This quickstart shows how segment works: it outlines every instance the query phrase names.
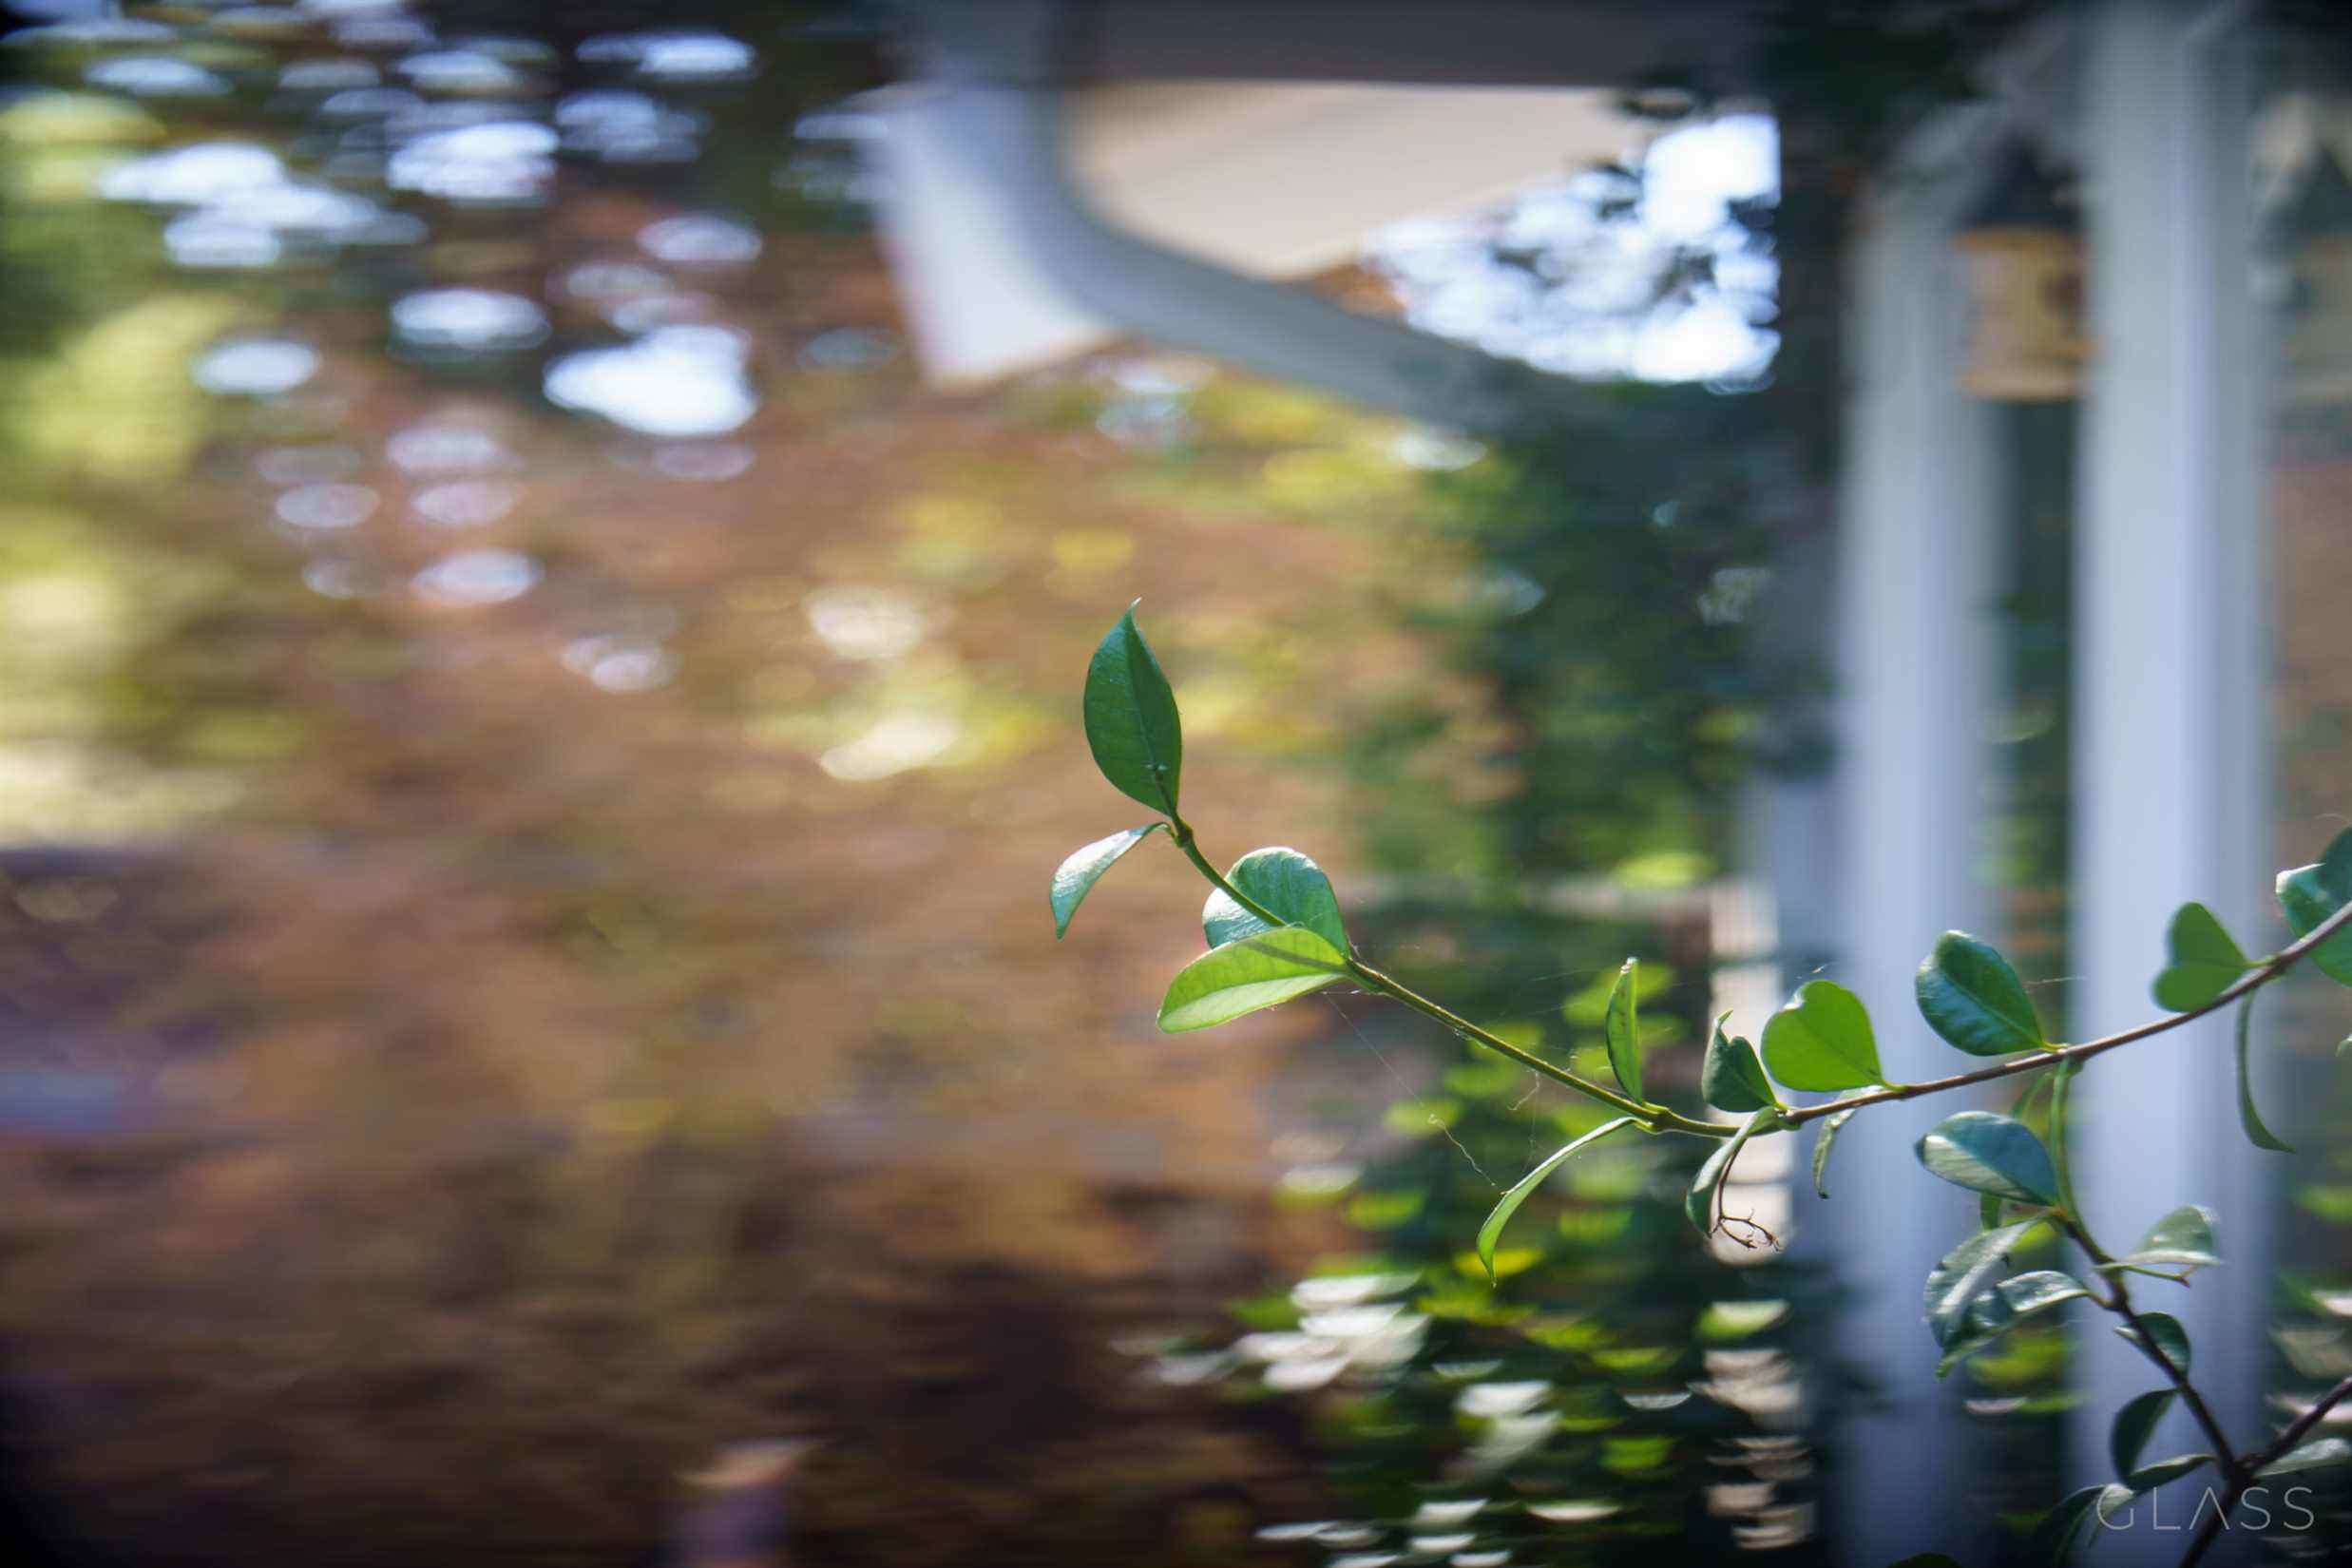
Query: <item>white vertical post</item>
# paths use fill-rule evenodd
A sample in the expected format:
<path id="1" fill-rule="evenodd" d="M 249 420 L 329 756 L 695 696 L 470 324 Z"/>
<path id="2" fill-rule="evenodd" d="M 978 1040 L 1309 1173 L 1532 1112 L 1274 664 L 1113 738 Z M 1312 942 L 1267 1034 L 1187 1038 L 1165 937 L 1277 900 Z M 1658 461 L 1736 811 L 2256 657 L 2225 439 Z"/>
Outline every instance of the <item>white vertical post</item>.
<path id="1" fill-rule="evenodd" d="M 1957 120 L 1940 129 L 1971 128 L 1935 167 L 1897 168 L 1864 216 L 1853 252 L 1846 479 L 1842 498 L 1843 715 L 1839 743 L 1846 819 L 1842 963 L 1829 973 L 1860 993 L 1873 1012 L 1885 1071 L 1898 1081 L 1950 1069 L 1949 1053 L 1918 1025 L 1910 977 L 1941 930 L 1980 924 L 1987 901 L 1972 868 L 1982 851 L 1986 717 L 1998 667 L 1996 573 L 2000 555 L 1992 411 L 1959 390 L 1965 297 L 1950 236 L 1983 163 L 1980 122 Z M 1935 1348 L 1921 1319 L 1921 1284 L 1941 1254 L 1976 1224 L 1973 1199 L 1922 1176 L 1909 1150 L 1919 1132 L 1950 1105 L 1887 1104 L 1854 1125 L 1830 1177 L 1831 1201 L 1808 1208 L 1814 1229 L 1830 1234 L 1841 1282 L 1858 1295 L 1839 1321 L 1838 1351 L 1867 1367 L 1887 1404 L 1834 1432 L 1840 1489 L 1828 1533 L 1845 1562 L 1880 1566 L 1928 1547 L 1967 1557 L 1990 1526 L 1963 1516 L 1959 1418 L 1950 1387 L 1934 1379 Z"/>
<path id="2" fill-rule="evenodd" d="M 2073 1030 L 2085 1037 L 2147 1018 L 2169 912 L 2189 898 L 2207 902 L 2251 946 L 2275 925 L 2263 901 L 2268 854 L 2263 556 L 2255 443 L 2261 413 L 2247 282 L 2249 144 L 2229 7 L 2171 0 L 2106 0 L 2088 18 L 2083 133 L 2090 327 L 2095 348 L 2086 392 L 2077 549 Z M 2264 1172 L 2235 1125 L 2229 1025 L 2218 1018 L 2092 1064 L 2078 1084 L 2077 1187 L 2095 1234 L 2118 1251 L 2167 1208 L 2194 1200 L 2217 1207 L 2228 1267 L 2200 1276 L 2193 1291 L 2142 1279 L 2136 1299 L 2179 1316 L 2192 1335 L 2198 1379 L 2241 1447 L 2259 1437 L 2268 1245 Z M 2153 1368 L 2099 1327 L 2084 1334 L 2086 1399 L 2074 1440 L 2078 1482 L 2108 1480 L 2107 1426 L 2119 1404 L 2161 1382 Z M 2102 1561 L 2172 1561 L 2180 1554 L 2184 1520 L 2141 1507 L 2132 1526 L 2099 1542 Z M 2211 1446 L 2176 1414 L 2149 1450 L 2154 1457 Z M 2166 1494 L 2182 1516 L 2200 1500 L 2192 1486 Z"/>

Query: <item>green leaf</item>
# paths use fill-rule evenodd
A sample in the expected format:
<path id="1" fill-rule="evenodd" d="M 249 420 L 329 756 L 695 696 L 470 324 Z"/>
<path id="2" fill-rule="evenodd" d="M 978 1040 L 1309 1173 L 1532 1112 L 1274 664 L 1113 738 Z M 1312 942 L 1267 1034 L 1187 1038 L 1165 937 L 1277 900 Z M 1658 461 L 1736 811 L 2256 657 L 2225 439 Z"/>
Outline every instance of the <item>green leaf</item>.
<path id="1" fill-rule="evenodd" d="M 2279 872 L 2276 887 L 2277 898 L 2288 922 L 2298 937 L 2305 936 L 2352 899 L 2352 829 L 2347 829 L 2333 839 L 2318 863 Z M 2352 929 L 2334 934 L 2311 953 L 2311 960 L 2321 970 L 2342 985 L 2352 985 Z"/>
<path id="2" fill-rule="evenodd" d="M 1763 1037 L 1763 1056 L 1772 1077 L 1788 1087 L 1810 1091 L 1835 1091 L 1884 1083 L 1872 1029 L 1864 1006 L 1851 991 L 1827 980 L 1809 981 L 1769 1020 Z"/>
<path id="3" fill-rule="evenodd" d="M 1165 827 L 1161 821 L 1123 831 L 1089 844 L 1071 853 L 1056 870 L 1051 881 L 1050 899 L 1058 939 L 1064 935 L 1074 914 L 1095 883 L 1114 865 L 1147 835 Z"/>
<path id="4" fill-rule="evenodd" d="M 2260 1470 L 2257 1479 L 2266 1480 L 2352 1462 L 2352 1444 L 2340 1437 L 2328 1437 L 2302 1444 Z"/>
<path id="5" fill-rule="evenodd" d="M 1493 1282 L 1495 1249 L 1510 1218 L 1541 1183 L 1578 1151 L 1625 1127 L 1635 1124 L 1633 1118 L 1619 1118 L 1583 1135 L 1548 1156 L 1503 1195 L 1476 1235 L 1478 1255 Z"/>
<path id="6" fill-rule="evenodd" d="M 2214 1216 L 2210 1210 L 2195 1205 L 2184 1205 L 2165 1214 L 2151 1227 L 2132 1252 L 2102 1267 L 2111 1270 L 2124 1269 L 2169 1268 L 2187 1270 L 2219 1265 L 2222 1261 L 2215 1249 L 2212 1227 Z"/>
<path id="7" fill-rule="evenodd" d="M 1716 1197 L 1742 1148 L 1760 1131 L 1778 1124 L 1778 1111 L 1768 1106 L 1753 1113 L 1733 1136 L 1719 1142 L 1695 1175 L 1687 1193 L 1685 1202 L 1686 1215 L 1703 1237 L 1712 1235 L 1717 1224 Z"/>
<path id="8" fill-rule="evenodd" d="M 1949 1348 L 1963 1334 L 1965 1314 L 1978 1298 L 1995 1286 L 2008 1260 L 2008 1254 L 2027 1233 L 2042 1222 L 2038 1217 L 1970 1235 L 1941 1258 L 1927 1277 L 1923 1296 L 1923 1312 L 1932 1335 L 1941 1347 Z"/>
<path id="9" fill-rule="evenodd" d="M 1244 895 L 1291 925 L 1310 928 L 1344 954 L 1348 946 L 1331 880 L 1310 858 L 1290 848 L 1265 848 L 1244 854 L 1228 871 L 1227 880 Z M 1271 928 L 1220 889 L 1212 889 L 1203 912 L 1204 930 L 1213 947 Z"/>
<path id="10" fill-rule="evenodd" d="M 2186 1012 L 2207 1005 L 2253 966 L 2209 908 L 2192 901 L 2180 907 L 2173 915 L 2167 932 L 2168 966 L 2153 982 L 2153 997 L 2157 1004 L 2171 1012 Z"/>
<path id="11" fill-rule="evenodd" d="M 2015 972 L 1993 947 L 1960 931 L 1946 931 L 1918 969 L 1915 985 L 1920 1011 L 1938 1035 L 1962 1051 L 1980 1056 L 1998 1056 L 2047 1047 L 2033 1004 Z"/>
<path id="12" fill-rule="evenodd" d="M 2119 1409 L 2111 1427 L 2110 1453 L 2117 1477 L 2126 1479 L 2134 1470 L 2150 1438 L 2177 1397 L 2175 1389 L 2166 1388 L 2138 1395 Z"/>
<path id="13" fill-rule="evenodd" d="M 2115 1509 L 2130 1504 L 2133 1495 L 2128 1487 L 2111 1482 L 2083 1488 L 2067 1496 L 2042 1517 L 2028 1543 L 2028 1556 L 2054 1566 L 2066 1563 L 2076 1550 L 2088 1525 L 2112 1519 Z"/>
<path id="14" fill-rule="evenodd" d="M 2125 1479 L 2125 1485 L 2135 1494 L 2150 1491 L 2188 1475 L 2212 1461 L 2214 1457 L 2209 1453 L 2194 1453 L 2176 1456 L 2152 1463 L 2130 1473 Z"/>
<path id="15" fill-rule="evenodd" d="M 1919 1159 L 1931 1174 L 1961 1187 L 2022 1203 L 2049 1206 L 2060 1202 L 2056 1178 L 2047 1149 L 2030 1129 L 2011 1117 L 1971 1110 L 1947 1118 L 1926 1133 L 1915 1147 Z"/>
<path id="16" fill-rule="evenodd" d="M 1176 816 L 1182 751 L 1180 719 L 1173 692 L 1156 658 L 1135 621 L 1132 605 L 1097 647 L 1089 665 L 1082 699 L 1084 727 L 1092 754 L 1101 774 L 1115 788 L 1147 807 Z"/>
<path id="17" fill-rule="evenodd" d="M 1184 967 L 1173 981 L 1161 1005 L 1157 1023 L 1164 1032 L 1184 1032 L 1212 1026 L 1313 991 L 1346 976 L 1343 956 L 1322 935 L 1301 927 L 1283 927 L 1216 947 Z"/>
<path id="18" fill-rule="evenodd" d="M 1638 982 L 1638 961 L 1629 957 L 1622 965 L 1604 1011 L 1604 1033 L 1608 1058 L 1613 1071 L 1622 1087 L 1636 1100 L 1643 1100 L 1641 1049 L 1639 1038 L 1636 989 Z"/>
<path id="19" fill-rule="evenodd" d="M 2253 1100 L 2250 1085 L 2250 1023 L 2255 995 L 2249 992 L 2239 1004 L 2235 1025 L 2235 1063 L 2237 1099 L 2242 1129 L 2250 1142 L 2265 1151 L 2292 1154 L 2293 1148 L 2266 1126 Z"/>
<path id="20" fill-rule="evenodd" d="M 1828 1196 L 1826 1186 L 1826 1172 L 1832 1148 L 1842 1128 L 1857 1113 L 1859 1106 L 1834 1112 L 1825 1118 L 1814 1146 L 1811 1162 L 1811 1176 L 1818 1195 L 1826 1200 Z"/>
<path id="21" fill-rule="evenodd" d="M 1716 1021 L 1702 1064 L 1702 1096 L 1707 1104 L 1726 1112 L 1750 1112 L 1776 1103 L 1776 1098 L 1753 1045 L 1745 1038 L 1729 1035 L 1724 1027 L 1731 1014 L 1727 1011 Z"/>
<path id="22" fill-rule="evenodd" d="M 2161 1367 L 2167 1359 L 2185 1377 L 2190 1371 L 2191 1348 L 2186 1330 L 2177 1319 L 2167 1313 L 2149 1311 L 2137 1314 L 2141 1322 L 2147 1327 L 2149 1338 L 2144 1340 L 2139 1330 L 2127 1322 L 2113 1330 Z"/>
<path id="23" fill-rule="evenodd" d="M 2087 1298 L 2090 1292 L 2078 1280 L 2059 1271 L 2041 1270 L 2025 1272 L 1999 1283 L 1969 1304 L 1960 1327 L 1944 1348 L 1937 1369 L 1939 1379 L 1948 1374 L 1960 1361 L 1994 1343 L 1998 1337 L 2034 1316 L 2074 1299 Z"/>

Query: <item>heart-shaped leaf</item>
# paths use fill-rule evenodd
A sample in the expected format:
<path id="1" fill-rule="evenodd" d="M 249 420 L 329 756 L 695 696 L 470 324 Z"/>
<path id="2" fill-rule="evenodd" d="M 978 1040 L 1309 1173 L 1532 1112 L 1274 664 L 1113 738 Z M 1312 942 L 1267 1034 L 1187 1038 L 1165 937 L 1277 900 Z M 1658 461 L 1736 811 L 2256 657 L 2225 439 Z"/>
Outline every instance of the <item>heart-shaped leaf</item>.
<path id="1" fill-rule="evenodd" d="M 2166 1388 L 2138 1395 L 2121 1407 L 2111 1427 L 2110 1453 L 2117 1477 L 2130 1477 L 2154 1430 L 2176 1398 L 2176 1390 Z"/>
<path id="2" fill-rule="evenodd" d="M 2167 966 L 2157 977 L 2152 986 L 2155 1004 L 2169 1011 L 2188 1012 L 2209 1004 L 2248 969 L 2252 965 L 2215 915 L 2204 904 L 2192 902 L 2182 905 L 2172 917 L 2167 931 Z"/>
<path id="3" fill-rule="evenodd" d="M 1343 954 L 1348 946 L 1335 892 L 1329 877 L 1310 857 L 1288 848 L 1269 848 L 1252 851 L 1234 863 L 1226 878 L 1241 893 L 1281 919 L 1282 924 L 1305 927 L 1322 936 Z M 1212 890 L 1203 912 L 1204 930 L 1213 947 L 1271 928 L 1220 889 Z"/>
<path id="4" fill-rule="evenodd" d="M 1717 1199 L 1738 1156 L 1751 1138 L 1778 1123 L 1777 1110 L 1768 1107 L 1753 1113 L 1733 1136 L 1718 1143 L 1693 1177 L 1685 1198 L 1686 1215 L 1703 1237 L 1712 1235 L 1718 1221 Z"/>
<path id="5" fill-rule="evenodd" d="M 1101 875 L 1151 832 L 1165 828 L 1165 823 L 1157 822 L 1141 827 L 1129 829 L 1083 846 L 1066 858 L 1052 875 L 1050 900 L 1058 939 L 1064 935 L 1078 908 Z"/>
<path id="6" fill-rule="evenodd" d="M 1731 1016 L 1728 1011 L 1717 1019 L 1703 1060 L 1701 1084 L 1704 1102 L 1717 1109 L 1731 1112 L 1751 1112 L 1774 1103 L 1776 1098 L 1754 1046 L 1745 1038 L 1728 1035 L 1725 1025 Z"/>
<path id="7" fill-rule="evenodd" d="M 2148 1332 L 2146 1338 L 2130 1323 L 2115 1328 L 2117 1335 L 2136 1348 L 2161 1367 L 2168 1362 L 2184 1377 L 2191 1368 L 2191 1348 L 2186 1330 L 2176 1318 L 2165 1312 L 2148 1311 L 2137 1314 Z"/>
<path id="8" fill-rule="evenodd" d="M 2052 1206 L 2060 1201 L 2056 1174 L 2046 1148 L 2031 1130 L 2014 1118 L 1972 1110 L 1943 1119 L 1921 1138 L 1915 1148 L 1920 1161 L 1930 1173 L 1957 1185 L 2020 1203 Z"/>
<path id="9" fill-rule="evenodd" d="M 1818 1195 L 1826 1200 L 1828 1196 L 1826 1186 L 1826 1174 L 1831 1151 L 1842 1128 L 1857 1112 L 1857 1107 L 1833 1112 L 1824 1119 L 1821 1130 L 1817 1136 L 1811 1160 L 1811 1178 Z"/>
<path id="10" fill-rule="evenodd" d="M 2276 888 L 2277 898 L 2289 924 L 2299 937 L 2304 937 L 2352 899 L 2352 829 L 2346 829 L 2333 839 L 2318 863 L 2279 872 Z M 2342 985 L 2352 985 L 2352 930 L 2340 931 L 2311 952 L 2312 963 Z"/>
<path id="11" fill-rule="evenodd" d="M 1961 1334 L 1966 1313 L 1979 1297 L 1993 1288 L 2007 1266 L 2009 1253 L 2023 1237 L 2042 1221 L 2036 1218 L 1973 1234 L 1948 1252 L 1928 1274 L 1922 1298 L 1925 1320 L 1939 1346 L 1949 1348 Z"/>
<path id="12" fill-rule="evenodd" d="M 1083 727 L 1099 770 L 1115 788 L 1150 808 L 1176 817 L 1182 752 L 1180 718 L 1173 692 L 1156 658 L 1135 621 L 1133 605 L 1100 643 L 1090 661 L 1082 696 Z"/>
<path id="13" fill-rule="evenodd" d="M 2352 1444 L 2341 1437 L 2328 1437 L 2302 1444 L 2260 1470 L 2257 1479 L 2267 1480 L 2315 1469 L 2339 1465 L 2352 1461 Z"/>
<path id="14" fill-rule="evenodd" d="M 2128 1487 L 2113 1482 L 2085 1487 L 2071 1494 L 2043 1515 L 2029 1540 L 2026 1555 L 2032 1560 L 2061 1568 L 2077 1550 L 2087 1528 L 2094 1520 L 2104 1524 L 2114 1518 L 2116 1510 L 2129 1505 L 2134 1495 Z"/>
<path id="15" fill-rule="evenodd" d="M 1635 1125 L 1633 1118 L 1619 1118 L 1579 1137 L 1547 1157 L 1504 1194 L 1480 1229 L 1477 1238 L 1478 1256 L 1488 1272 L 1491 1283 L 1495 1279 L 1494 1263 L 1496 1246 L 1508 1221 L 1541 1183 L 1578 1151 L 1627 1126 Z"/>
<path id="16" fill-rule="evenodd" d="M 1919 967 L 1915 986 L 1920 1011 L 1938 1035 L 1963 1051 L 1979 1056 L 1996 1056 L 2044 1048 L 2047 1044 L 2032 1004 L 2015 971 L 1993 947 L 1964 933 L 1947 930 Z"/>
<path id="17" fill-rule="evenodd" d="M 1825 979 L 1807 982 L 1768 1021 L 1762 1042 L 1764 1059 L 1772 1078 L 1788 1087 L 1810 1091 L 1835 1091 L 1884 1083 L 1873 1033 L 1865 1007 L 1849 990 Z"/>
<path id="18" fill-rule="evenodd" d="M 2209 1453 L 2191 1453 L 2153 1462 L 2132 1472 L 2125 1479 L 2125 1485 L 2135 1494 L 2150 1491 L 2188 1475 L 2212 1462 L 2214 1456 Z"/>
<path id="19" fill-rule="evenodd" d="M 2235 1074 L 2238 1106 L 2243 1133 L 2256 1147 L 2271 1152 L 2292 1154 L 2294 1149 L 2265 1125 L 2253 1100 L 2250 1084 L 2250 1023 L 2255 999 L 2254 993 L 2248 993 L 2239 1003 L 2235 1024 Z"/>
<path id="20" fill-rule="evenodd" d="M 1157 1024 L 1165 1032 L 1184 1032 L 1212 1026 L 1313 991 L 1346 976 L 1344 957 L 1320 934 L 1301 927 L 1282 927 L 1215 947 L 1189 965 L 1175 977 L 1161 1004 Z"/>
<path id="21" fill-rule="evenodd" d="M 1638 979 L 1638 961 L 1630 957 L 1624 961 L 1605 1006 L 1603 1022 L 1607 1054 L 1613 1072 L 1625 1091 L 1636 1100 L 1643 1100 L 1641 1047 L 1639 1040 L 1637 992 Z"/>
<path id="22" fill-rule="evenodd" d="M 2041 1270 L 2025 1272 L 2000 1282 L 1968 1305 L 1960 1327 L 1946 1345 L 1936 1372 L 1939 1379 L 1947 1375 L 1960 1361 L 1994 1343 L 2001 1335 L 2037 1314 L 2089 1294 L 2087 1288 L 2072 1276 L 2057 1271 Z"/>

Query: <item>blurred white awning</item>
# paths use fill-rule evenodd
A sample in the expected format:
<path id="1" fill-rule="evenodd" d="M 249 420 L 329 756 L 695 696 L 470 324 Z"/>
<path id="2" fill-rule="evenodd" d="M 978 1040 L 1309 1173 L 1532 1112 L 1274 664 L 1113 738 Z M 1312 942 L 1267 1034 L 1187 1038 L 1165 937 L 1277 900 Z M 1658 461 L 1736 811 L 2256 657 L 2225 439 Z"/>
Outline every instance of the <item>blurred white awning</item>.
<path id="1" fill-rule="evenodd" d="M 1082 90 L 1060 99 L 1061 158 L 1077 198 L 1109 227 L 1252 279 L 1307 277 L 1351 261 L 1367 233 L 1403 220 L 1475 209 L 1545 179 L 1637 155 L 1651 127 L 1618 110 L 1616 93 L 1594 89 L 1238 81 L 1135 83 Z M 941 101 L 979 89 L 941 85 L 894 89 L 872 101 L 887 124 L 884 236 L 927 374 L 943 385 L 980 383 L 1065 358 L 1117 335 L 1122 328 L 1080 304 L 1053 277 L 1018 208 L 1027 197 L 1017 172 L 976 161 L 966 127 Z"/>

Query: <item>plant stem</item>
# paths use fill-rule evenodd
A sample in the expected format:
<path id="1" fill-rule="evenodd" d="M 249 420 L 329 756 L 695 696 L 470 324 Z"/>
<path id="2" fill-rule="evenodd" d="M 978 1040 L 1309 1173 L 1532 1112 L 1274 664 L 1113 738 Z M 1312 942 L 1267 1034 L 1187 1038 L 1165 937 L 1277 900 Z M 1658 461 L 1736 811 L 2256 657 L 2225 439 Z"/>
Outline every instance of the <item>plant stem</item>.
<path id="1" fill-rule="evenodd" d="M 1460 1037 L 1503 1056 L 1539 1074 L 1637 1119 L 1654 1131 L 1673 1131 L 1719 1139 L 1732 1136 L 1736 1129 L 1727 1125 L 1687 1118 L 1664 1106 L 1639 1101 L 1549 1061 L 1473 1023 L 1350 954 L 1345 957 L 1348 972 L 1368 989 L 1386 996 L 1440 1023 Z M 1290 924 L 1233 887 L 1199 851 L 1193 829 L 1179 817 L 1170 817 L 1172 840 L 1206 879 L 1251 915 L 1273 927 Z"/>
<path id="2" fill-rule="evenodd" d="M 1271 927 L 1280 927 L 1290 924 L 1240 891 L 1204 856 L 1197 847 L 1193 829 L 1179 817 L 1170 815 L 1171 835 L 1176 846 L 1210 883 L 1253 917 Z"/>
<path id="3" fill-rule="evenodd" d="M 1848 1096 L 1841 1100 L 1792 1109 L 1787 1119 L 1792 1126 L 1837 1112 L 1887 1101 L 1903 1100 L 1960 1088 L 2054 1065 L 2079 1062 L 2109 1050 L 2178 1028 L 2227 1006 L 2280 977 L 2319 945 L 2352 925 L 2352 903 L 2348 903 L 2294 943 L 2252 966 L 2245 975 L 2200 1006 L 2082 1043 L 2054 1046 L 1966 1073 Z"/>
<path id="4" fill-rule="evenodd" d="M 2291 1451 L 2334 1406 L 2352 1397 L 2352 1377 L 2347 1377 L 2325 1392 L 2266 1445 L 2243 1457 L 2244 1479 L 2228 1486 L 2216 1512 L 2205 1520 L 2181 1560 L 2181 1568 L 2194 1568 L 2223 1531 L 2228 1515 L 2259 1478 L 2261 1471 Z"/>
<path id="5" fill-rule="evenodd" d="M 2212 1446 L 2215 1459 L 2231 1487 L 2240 1490 L 2250 1481 L 2250 1471 L 2244 1466 L 2211 1409 L 2184 1368 L 2174 1363 L 2148 1329 L 2145 1319 L 2137 1312 L 2132 1301 L 2127 1277 L 2121 1271 L 2108 1273 L 2105 1280 L 2113 1293 L 2111 1298 L 2093 1297 L 2105 1309 L 2123 1318 L 2137 1336 L 2138 1347 L 2165 1372 Z M 2092 1260 L 2095 1269 L 2103 1269 L 2115 1260 L 2092 1238 L 2084 1225 L 2071 1211 L 2060 1210 L 2055 1214 L 2059 1225 Z"/>
<path id="6" fill-rule="evenodd" d="M 1550 1079 L 1635 1118 L 1654 1131 L 1671 1131 L 1715 1138 L 1732 1137 L 1736 1127 L 1686 1118 L 1663 1106 L 1642 1102 L 1546 1061 L 1479 1026 L 1358 959 L 1348 960 L 1350 972 L 1370 990 L 1384 994 L 1438 1022 L 1462 1038 L 1498 1053 Z"/>

